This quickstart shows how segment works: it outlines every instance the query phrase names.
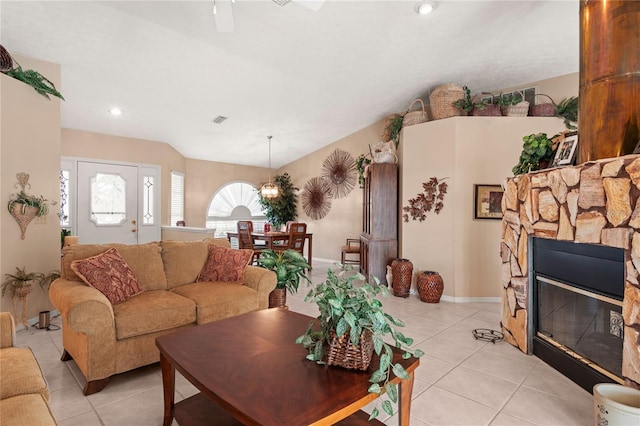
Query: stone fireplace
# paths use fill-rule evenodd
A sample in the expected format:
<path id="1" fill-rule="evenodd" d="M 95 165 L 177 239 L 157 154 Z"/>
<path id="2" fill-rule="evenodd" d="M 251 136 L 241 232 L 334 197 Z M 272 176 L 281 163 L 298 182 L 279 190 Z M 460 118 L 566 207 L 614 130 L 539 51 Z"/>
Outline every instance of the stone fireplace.
<path id="1" fill-rule="evenodd" d="M 535 286 L 532 261 L 532 240 L 542 239 L 619 249 L 620 272 L 606 272 L 610 276 L 616 276 L 615 281 L 620 281 L 618 290 L 613 289 L 606 278 L 597 279 L 596 287 L 601 287 L 596 293 L 618 293 L 622 296 L 620 314 L 615 313 L 615 308 L 606 308 L 606 322 L 614 322 L 622 318 L 622 348 L 621 365 L 607 368 L 631 386 L 640 387 L 640 205 L 637 201 L 640 195 L 640 155 L 629 155 L 622 157 L 592 161 L 581 165 L 539 171 L 511 178 L 507 182 L 503 199 L 502 243 L 500 253 L 502 261 L 503 309 L 501 325 L 506 340 L 526 353 L 532 353 L 533 332 L 533 293 Z M 579 302 L 574 310 L 580 311 L 591 302 Z M 574 275 L 568 265 L 565 275 L 572 281 Z M 583 362 L 590 369 L 596 362 L 586 358 Z M 613 300 L 608 300 L 614 304 L 621 304 Z M 604 270 L 599 266 L 594 270 Z"/>

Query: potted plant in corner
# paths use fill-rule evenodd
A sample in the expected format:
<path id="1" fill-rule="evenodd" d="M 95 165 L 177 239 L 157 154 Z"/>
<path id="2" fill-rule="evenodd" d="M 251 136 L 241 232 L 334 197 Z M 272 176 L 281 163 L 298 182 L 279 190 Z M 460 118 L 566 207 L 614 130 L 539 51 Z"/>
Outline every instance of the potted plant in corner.
<path id="1" fill-rule="evenodd" d="M 362 274 L 352 272 L 352 267 L 339 265 L 342 269 L 337 274 L 329 268 L 326 281 L 312 288 L 304 300 L 318 304 L 320 314 L 296 341 L 308 350 L 307 359 L 322 364 L 334 365 L 352 369 L 367 370 L 374 351 L 379 358 L 378 368 L 371 374 L 369 392 L 379 394 L 385 391 L 389 399 L 382 402 L 382 408 L 388 415 L 393 415 L 393 404 L 398 402 L 398 390 L 396 384 L 391 381 L 391 372 L 400 379 L 409 379 L 409 374 L 400 363 L 393 364 L 393 351 L 391 346 L 383 340 L 390 335 L 398 349 L 404 350 L 403 359 L 422 356 L 423 352 L 416 349 L 413 353 L 408 350 L 414 340 L 397 331 L 395 327 L 404 327 L 403 322 L 384 312 L 381 303 L 375 296 L 389 296 L 389 290 L 384 286 L 368 284 Z M 369 418 L 375 418 L 379 413 L 377 405 Z M 353 285 L 357 281 L 362 281 L 363 285 Z"/>
<path id="2" fill-rule="evenodd" d="M 299 188 L 294 186 L 288 173 L 274 176 L 275 183 L 279 188 L 279 196 L 273 199 L 265 199 L 258 190 L 258 201 L 264 212 L 267 219 L 274 229 L 274 230 L 284 225 L 289 221 L 295 221 L 297 209 L 297 197 L 296 192 Z"/>
<path id="3" fill-rule="evenodd" d="M 26 328 L 28 328 L 27 315 L 28 297 L 32 290 L 32 286 L 34 282 L 39 282 L 43 280 L 44 274 L 35 272 L 27 273 L 26 271 L 26 267 L 20 268 L 16 267 L 16 274 L 5 274 L 5 279 L 2 284 L 2 288 L 1 293 L 3 297 L 8 293 L 11 294 L 14 313 L 15 318 L 22 318 L 22 321 Z M 17 315 L 17 302 L 20 299 L 23 303 L 21 317 Z"/>
<path id="4" fill-rule="evenodd" d="M 297 292 L 301 278 L 311 283 L 309 279 L 305 274 L 305 270 L 310 270 L 311 267 L 303 256 L 297 251 L 290 249 L 280 252 L 269 249 L 265 249 L 261 253 L 258 263 L 259 266 L 272 271 L 276 273 L 277 281 L 276 288 L 269 294 L 269 308 L 280 307 L 286 306 L 286 292 L 293 294 Z"/>

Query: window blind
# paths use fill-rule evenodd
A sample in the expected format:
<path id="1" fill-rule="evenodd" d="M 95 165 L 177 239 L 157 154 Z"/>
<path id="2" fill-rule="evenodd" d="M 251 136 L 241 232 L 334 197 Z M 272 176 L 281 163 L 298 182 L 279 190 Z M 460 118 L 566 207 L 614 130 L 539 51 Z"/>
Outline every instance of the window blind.
<path id="1" fill-rule="evenodd" d="M 175 226 L 178 221 L 184 221 L 184 174 L 178 172 L 172 171 L 171 174 L 171 220 L 170 225 Z"/>

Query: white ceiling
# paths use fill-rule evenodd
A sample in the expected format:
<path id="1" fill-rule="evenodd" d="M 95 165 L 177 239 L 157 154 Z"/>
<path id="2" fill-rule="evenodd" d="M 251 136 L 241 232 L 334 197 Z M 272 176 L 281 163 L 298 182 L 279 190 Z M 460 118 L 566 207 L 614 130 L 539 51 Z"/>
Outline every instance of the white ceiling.
<path id="1" fill-rule="evenodd" d="M 237 0 L 232 6 L 236 32 L 217 33 L 211 1 L 0 1 L 1 43 L 11 54 L 19 54 L 62 64 L 62 127 L 169 143 L 185 157 L 267 167 L 267 135 L 272 135 L 273 167 L 280 167 L 371 124 L 393 112 L 404 111 L 416 96 L 427 100 L 429 90 L 449 81 L 467 85 L 475 92 L 509 87 L 578 71 L 578 1 L 440 1 L 434 13 L 421 17 L 414 12 L 415 1 L 358 1 L 328 0 L 317 13 L 294 3 L 281 7 L 269 0 L 257 1 Z M 120 106 L 125 112 L 118 119 L 108 114 L 109 107 Z M 210 122 L 217 115 L 230 117 L 221 126 Z"/>

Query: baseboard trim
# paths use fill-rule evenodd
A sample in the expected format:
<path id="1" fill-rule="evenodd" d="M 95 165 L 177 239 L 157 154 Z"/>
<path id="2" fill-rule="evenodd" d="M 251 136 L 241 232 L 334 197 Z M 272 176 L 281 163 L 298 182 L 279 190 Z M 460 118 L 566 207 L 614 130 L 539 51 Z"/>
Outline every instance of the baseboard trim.
<path id="1" fill-rule="evenodd" d="M 458 303 L 496 303 L 501 301 L 501 297 L 457 297 L 442 295 L 441 300 L 449 302 Z"/>

